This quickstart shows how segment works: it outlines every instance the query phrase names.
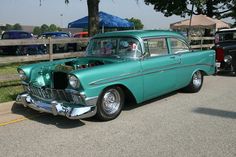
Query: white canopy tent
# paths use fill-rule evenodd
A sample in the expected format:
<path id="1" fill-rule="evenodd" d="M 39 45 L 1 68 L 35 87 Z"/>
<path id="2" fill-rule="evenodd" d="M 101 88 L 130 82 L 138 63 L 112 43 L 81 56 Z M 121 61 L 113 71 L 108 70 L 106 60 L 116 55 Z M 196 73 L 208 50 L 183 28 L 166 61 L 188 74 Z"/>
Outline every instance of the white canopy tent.
<path id="1" fill-rule="evenodd" d="M 223 21 L 216 19 L 211 18 L 206 16 L 207 15 L 196 15 L 192 17 L 191 26 L 189 26 L 190 24 L 190 19 L 184 20 L 174 23 L 170 24 L 170 28 L 173 29 L 177 30 L 180 29 L 188 29 L 190 27 L 192 29 L 197 28 L 197 29 L 201 28 L 208 29 L 213 29 L 217 30 L 223 28 L 230 28 L 230 25 L 227 23 Z"/>

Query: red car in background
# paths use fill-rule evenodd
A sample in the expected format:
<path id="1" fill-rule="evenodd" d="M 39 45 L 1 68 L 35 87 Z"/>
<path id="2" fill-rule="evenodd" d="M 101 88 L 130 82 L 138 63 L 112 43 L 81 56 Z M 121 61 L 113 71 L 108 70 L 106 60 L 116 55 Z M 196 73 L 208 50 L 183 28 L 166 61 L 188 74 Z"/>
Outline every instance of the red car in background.
<path id="1" fill-rule="evenodd" d="M 88 37 L 88 32 L 80 32 L 73 34 L 73 37 L 76 38 L 88 38 L 89 36 Z M 83 41 L 79 44 L 77 44 L 77 50 L 81 51 L 85 51 L 87 47 L 87 41 L 88 41 L 87 39 L 84 43 Z"/>
<path id="2" fill-rule="evenodd" d="M 72 36 L 75 38 L 79 38 L 88 37 L 88 32 L 79 32 L 77 33 L 76 33 Z"/>

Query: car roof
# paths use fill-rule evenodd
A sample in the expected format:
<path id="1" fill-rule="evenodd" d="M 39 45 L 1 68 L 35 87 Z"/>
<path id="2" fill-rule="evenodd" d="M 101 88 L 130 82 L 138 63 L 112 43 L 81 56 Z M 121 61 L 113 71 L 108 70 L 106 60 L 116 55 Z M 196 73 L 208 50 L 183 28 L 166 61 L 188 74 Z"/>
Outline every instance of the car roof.
<path id="1" fill-rule="evenodd" d="M 216 33 L 227 32 L 232 32 L 236 31 L 236 28 L 231 28 L 227 29 L 222 29 L 217 31 Z"/>
<path id="2" fill-rule="evenodd" d="M 185 37 L 181 34 L 180 33 L 167 30 L 130 30 L 126 31 L 122 31 L 108 32 L 100 34 L 95 35 L 94 38 L 103 37 L 121 36 L 131 36 L 137 38 L 144 38 L 160 36 L 172 36 L 179 37 L 183 39 L 185 39 Z"/>
<path id="3" fill-rule="evenodd" d="M 68 36 L 68 33 L 64 32 L 47 32 L 40 34 L 43 35 L 54 35 L 67 34 Z"/>
<path id="4" fill-rule="evenodd" d="M 30 32 L 28 32 L 20 30 L 11 30 L 3 32 L 6 33 L 26 33 L 30 34 Z"/>
<path id="5" fill-rule="evenodd" d="M 82 35 L 80 34 L 84 35 L 87 35 L 89 33 L 87 32 L 76 32 L 78 33 L 74 33 L 74 35 Z"/>

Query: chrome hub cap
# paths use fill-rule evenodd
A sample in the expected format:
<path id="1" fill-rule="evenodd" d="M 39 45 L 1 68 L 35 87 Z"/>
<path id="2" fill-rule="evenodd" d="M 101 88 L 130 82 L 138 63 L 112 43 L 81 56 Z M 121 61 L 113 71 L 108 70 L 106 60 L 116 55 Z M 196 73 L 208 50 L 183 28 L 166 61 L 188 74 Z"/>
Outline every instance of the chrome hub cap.
<path id="1" fill-rule="evenodd" d="M 115 89 L 111 89 L 107 91 L 106 90 L 106 94 L 105 92 L 103 98 L 102 102 L 102 106 L 104 110 L 107 114 L 114 114 L 119 108 L 121 102 L 120 102 L 121 100 L 119 92 Z"/>
<path id="2" fill-rule="evenodd" d="M 200 71 L 196 71 L 198 72 L 194 73 L 193 78 L 193 85 L 196 87 L 200 87 L 202 83 L 202 75 Z"/>

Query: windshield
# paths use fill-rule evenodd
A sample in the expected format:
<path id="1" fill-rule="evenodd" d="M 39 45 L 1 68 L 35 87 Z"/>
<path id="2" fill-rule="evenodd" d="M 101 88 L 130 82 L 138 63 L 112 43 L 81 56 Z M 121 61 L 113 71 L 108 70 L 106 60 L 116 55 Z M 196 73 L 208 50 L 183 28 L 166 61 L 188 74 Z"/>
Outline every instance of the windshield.
<path id="1" fill-rule="evenodd" d="M 97 56 L 102 57 L 100 56 L 107 57 L 128 58 L 137 58 L 141 56 L 141 46 L 138 40 L 137 39 L 125 37 L 126 38 L 97 38 L 90 40 L 87 50 L 87 56 Z"/>

